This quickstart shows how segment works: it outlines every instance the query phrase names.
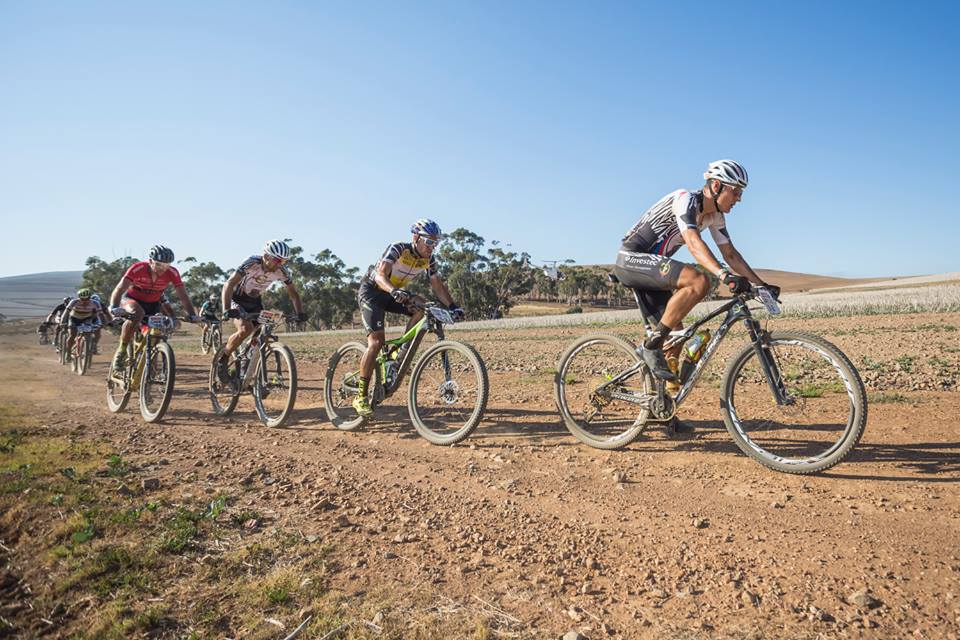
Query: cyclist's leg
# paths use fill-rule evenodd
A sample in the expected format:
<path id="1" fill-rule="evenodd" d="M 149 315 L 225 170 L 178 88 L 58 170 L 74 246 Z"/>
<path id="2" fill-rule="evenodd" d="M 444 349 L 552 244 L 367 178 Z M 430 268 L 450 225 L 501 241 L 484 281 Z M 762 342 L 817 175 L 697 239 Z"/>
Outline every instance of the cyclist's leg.
<path id="1" fill-rule="evenodd" d="M 228 356 L 234 352 L 239 346 L 253 331 L 255 327 L 255 323 L 248 319 L 235 319 L 234 324 L 236 328 L 236 332 L 231 335 L 226 342 L 224 346 L 224 355 Z"/>
<path id="2" fill-rule="evenodd" d="M 99 353 L 98 348 L 99 343 L 101 336 L 101 328 L 99 327 L 93 332 L 92 348 L 92 352 L 95 354 Z"/>
<path id="3" fill-rule="evenodd" d="M 73 349 L 76 338 L 77 332 L 77 327 L 78 323 L 75 318 L 70 317 L 68 328 L 69 334 L 67 345 L 67 350 L 68 354 L 73 352 Z"/>
<path id="4" fill-rule="evenodd" d="M 682 319 L 710 292 L 710 280 L 706 275 L 689 265 L 684 265 L 680 273 L 675 291 L 666 306 L 661 321 L 675 330 L 682 325 Z"/>

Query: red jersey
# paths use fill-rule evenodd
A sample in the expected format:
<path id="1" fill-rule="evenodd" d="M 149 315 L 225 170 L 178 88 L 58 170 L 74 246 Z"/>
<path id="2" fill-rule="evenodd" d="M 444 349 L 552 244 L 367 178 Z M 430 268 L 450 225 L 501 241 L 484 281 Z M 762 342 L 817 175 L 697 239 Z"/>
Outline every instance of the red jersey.
<path id="1" fill-rule="evenodd" d="M 123 277 L 132 281 L 131 286 L 126 290 L 125 295 L 143 302 L 156 302 L 160 300 L 168 285 L 172 284 L 176 287 L 182 287 L 183 285 L 179 272 L 171 266 L 154 280 L 149 261 L 140 261 L 129 267 Z"/>

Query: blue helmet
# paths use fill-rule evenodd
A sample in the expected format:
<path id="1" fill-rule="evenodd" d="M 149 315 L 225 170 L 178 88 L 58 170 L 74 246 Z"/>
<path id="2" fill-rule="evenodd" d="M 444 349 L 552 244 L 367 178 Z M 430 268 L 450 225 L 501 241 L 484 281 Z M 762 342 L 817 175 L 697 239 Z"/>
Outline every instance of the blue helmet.
<path id="1" fill-rule="evenodd" d="M 437 223 L 429 219 L 419 219 L 411 226 L 411 233 L 418 235 L 432 236 L 438 238 L 442 235 L 441 229 Z"/>

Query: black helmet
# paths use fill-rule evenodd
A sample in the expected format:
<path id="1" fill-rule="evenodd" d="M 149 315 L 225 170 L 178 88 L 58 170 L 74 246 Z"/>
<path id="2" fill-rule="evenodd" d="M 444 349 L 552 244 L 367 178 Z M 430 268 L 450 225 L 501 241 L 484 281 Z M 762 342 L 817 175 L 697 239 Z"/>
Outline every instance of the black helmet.
<path id="1" fill-rule="evenodd" d="M 149 258 L 154 261 L 171 264 L 175 259 L 174 252 L 169 248 L 163 245 L 154 245 L 149 252 Z"/>

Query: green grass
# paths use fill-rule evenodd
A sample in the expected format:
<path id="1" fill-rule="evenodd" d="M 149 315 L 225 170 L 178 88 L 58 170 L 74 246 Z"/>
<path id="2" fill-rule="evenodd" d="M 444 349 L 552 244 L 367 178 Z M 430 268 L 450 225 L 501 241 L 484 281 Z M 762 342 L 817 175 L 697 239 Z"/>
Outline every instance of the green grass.
<path id="1" fill-rule="evenodd" d="M 915 403 L 916 400 L 910 398 L 899 392 L 876 392 L 874 393 L 868 393 L 868 402 L 876 404 L 901 403 Z"/>
<path id="2" fill-rule="evenodd" d="M 916 358 L 912 356 L 905 355 L 894 359 L 895 363 L 899 364 L 902 371 L 907 372 L 912 372 Z"/>
<path id="3" fill-rule="evenodd" d="M 863 356 L 861 361 L 863 369 L 878 371 L 882 371 L 886 369 L 886 366 L 882 363 L 873 359 L 869 356 Z"/>

